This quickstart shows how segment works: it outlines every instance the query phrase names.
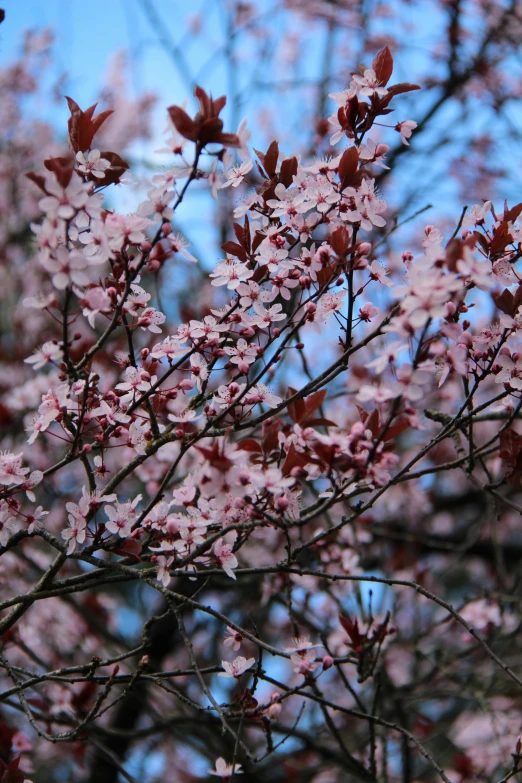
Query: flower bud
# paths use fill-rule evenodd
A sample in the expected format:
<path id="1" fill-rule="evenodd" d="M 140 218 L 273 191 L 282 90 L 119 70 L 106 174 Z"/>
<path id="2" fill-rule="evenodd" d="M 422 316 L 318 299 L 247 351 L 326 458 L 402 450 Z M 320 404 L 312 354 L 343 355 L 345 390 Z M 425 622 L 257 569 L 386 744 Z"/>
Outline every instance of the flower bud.
<path id="1" fill-rule="evenodd" d="M 289 500 L 284 496 L 280 496 L 275 500 L 274 505 L 277 511 L 283 512 L 288 508 L 289 504 Z"/>
<path id="2" fill-rule="evenodd" d="M 324 672 L 333 666 L 333 658 L 329 655 L 325 655 L 322 660 L 323 668 Z"/>

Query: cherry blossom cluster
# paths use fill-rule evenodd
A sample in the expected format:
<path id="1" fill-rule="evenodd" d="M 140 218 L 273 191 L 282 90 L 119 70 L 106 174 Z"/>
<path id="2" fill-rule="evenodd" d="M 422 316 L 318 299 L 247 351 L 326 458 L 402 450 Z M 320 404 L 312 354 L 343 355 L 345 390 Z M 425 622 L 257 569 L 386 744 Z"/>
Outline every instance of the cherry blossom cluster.
<path id="1" fill-rule="evenodd" d="M 489 200 L 464 209 L 455 227 L 429 225 L 411 237 L 411 251 L 387 243 L 398 227 L 377 184 L 390 150 L 379 129 L 385 127 L 407 147 L 415 144 L 416 121 L 381 122 L 417 84 L 391 84 L 393 57 L 385 46 L 368 66 L 352 74 L 347 89 L 331 94 L 330 152 L 317 160 L 281 155 L 276 141 L 264 152 L 252 150 L 246 121 L 227 133 L 221 114 L 227 102 L 196 87 L 196 116 L 177 105 L 169 108 L 165 149 L 171 163 L 141 188 L 132 214 L 118 213 L 105 193 L 132 183 L 129 162 L 101 141 L 113 111 L 81 107 L 69 97 L 68 147 L 27 172 L 33 207 L 30 218 L 37 286 L 29 280 L 20 299 L 43 338 L 19 360 L 15 378 L 0 403 L 18 424 L 0 452 L 0 547 L 14 575 L 0 621 L 11 663 L 0 652 L 9 700 L 16 695 L 31 727 L 50 743 L 69 742 L 79 749 L 96 721 L 111 734 L 109 699 L 116 707 L 136 686 L 160 684 L 155 710 L 174 726 L 170 697 L 219 726 L 228 743 L 208 773 L 227 781 L 278 750 L 273 734 L 298 737 L 299 710 L 287 705 L 309 703 L 333 736 L 333 758 L 350 780 L 378 780 L 378 764 L 387 772 L 390 731 L 442 780 L 452 779 L 422 742 L 435 723 L 423 714 L 405 726 L 379 700 L 380 687 L 392 694 L 436 680 L 451 691 L 465 676 L 444 658 L 447 621 L 466 676 L 493 670 L 522 687 L 518 674 L 491 646 L 491 637 L 517 633 L 517 621 L 500 592 L 463 598 L 458 609 L 436 593 L 445 568 L 435 554 L 424 569 L 412 564 L 396 540 L 440 550 L 484 544 L 479 533 L 471 543 L 454 530 L 443 477 L 451 470 L 458 491 L 470 485 L 471 502 L 503 503 L 516 515 L 522 508 L 507 490 L 520 486 L 522 437 L 513 425 L 522 407 L 522 283 L 516 264 L 522 254 L 521 204 L 500 210 Z M 201 268 L 201 290 L 174 323 L 157 284 L 168 273 L 180 279 L 202 264 L 177 226 L 187 190 L 203 184 L 218 201 L 239 194 L 221 257 L 208 274 Z M 135 650 L 118 655 L 120 630 L 111 614 L 111 593 L 90 592 L 81 607 L 87 619 L 76 629 L 79 640 L 92 620 L 103 642 L 103 658 L 93 640 L 84 645 L 89 657 L 78 665 L 66 630 L 79 601 L 56 610 L 65 665 L 44 633 L 54 604 L 30 625 L 33 604 L 120 582 L 145 589 L 158 599 Z M 451 762 L 462 781 L 504 770 L 509 752 L 518 771 L 520 746 L 514 738 L 519 713 L 516 699 L 507 700 L 502 726 L 506 744 L 475 761 L 465 754 Z M 168 617 L 182 643 L 167 665 L 152 652 L 154 628 Z M 452 730 L 456 747 L 471 748 L 462 711 Z M 34 589 L 27 590 L 15 555 L 40 575 Z M 377 608 L 359 586 L 373 581 L 383 594 Z M 505 570 L 498 530 L 492 534 L 499 571 Z M 358 721 L 361 742 L 347 744 L 343 736 Z M 9 757 L 15 734 L 0 721 L 0 740 L 5 733 Z M 389 547 L 374 573 L 372 563 L 384 539 Z M 43 695 L 27 700 L 24 691 L 43 683 Z M 249 617 L 249 605 L 265 618 L 260 628 Z M 398 596 L 388 609 L 385 590 L 393 588 Z M 48 676 L 40 671 L 45 656 L 51 659 Z M 415 597 L 428 606 L 418 618 Z"/>

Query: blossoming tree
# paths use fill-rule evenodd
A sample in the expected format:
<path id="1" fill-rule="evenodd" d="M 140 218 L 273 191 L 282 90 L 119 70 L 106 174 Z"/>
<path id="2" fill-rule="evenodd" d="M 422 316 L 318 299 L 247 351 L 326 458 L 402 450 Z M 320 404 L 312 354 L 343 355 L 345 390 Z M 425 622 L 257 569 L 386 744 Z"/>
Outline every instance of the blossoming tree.
<path id="1" fill-rule="evenodd" d="M 195 117 L 178 105 L 168 107 L 171 166 L 156 173 L 130 215 L 112 207 L 113 190 L 129 181 L 125 144 L 145 131 L 137 125 L 115 150 L 110 136 L 111 109 L 82 108 L 69 96 L 68 149 L 60 148 L 46 128 L 46 144 L 21 139 L 15 91 L 31 87 L 29 64 L 19 65 L 5 89 L 10 125 L 5 141 L 15 172 L 3 171 L 3 182 L 14 183 L 26 223 L 15 215 L 1 226 L 7 261 L 3 284 L 15 303 L 3 333 L 2 356 L 9 379 L 0 402 L 3 450 L 0 455 L 1 673 L 0 780 L 172 780 L 333 781 L 510 780 L 521 770 L 520 571 L 522 438 L 517 429 L 522 403 L 520 224 L 521 204 L 483 200 L 457 213 L 450 233 L 432 224 L 401 247 L 401 222 L 391 221 L 375 180 L 391 161 L 377 124 L 407 152 L 415 144 L 416 118 L 401 115 L 401 99 L 419 85 L 394 80 L 392 52 L 385 46 L 332 95 L 327 154 L 317 159 L 281 153 L 275 140 L 263 151 L 252 150 L 246 122 L 231 130 L 221 120 L 226 97 L 214 98 L 198 85 Z M 175 323 L 155 286 L 161 269 L 180 279 L 195 258 L 177 219 L 188 190 L 203 181 L 218 200 L 224 191 L 244 193 L 236 203 L 220 259 Z"/>

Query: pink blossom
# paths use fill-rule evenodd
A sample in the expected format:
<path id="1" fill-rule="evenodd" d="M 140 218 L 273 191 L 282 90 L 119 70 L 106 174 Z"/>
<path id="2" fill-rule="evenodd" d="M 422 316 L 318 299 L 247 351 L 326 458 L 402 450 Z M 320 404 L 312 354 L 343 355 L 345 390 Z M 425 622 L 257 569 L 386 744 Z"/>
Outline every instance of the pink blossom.
<path id="1" fill-rule="evenodd" d="M 233 774 L 243 774 L 241 767 L 241 764 L 227 764 L 224 759 L 221 757 L 216 760 L 215 769 L 206 770 L 208 774 L 220 777 L 226 783 L 231 780 Z"/>
<path id="2" fill-rule="evenodd" d="M 232 662 L 222 661 L 222 665 L 225 671 L 219 673 L 219 676 L 227 678 L 239 678 L 242 674 L 253 666 L 255 662 L 255 658 L 251 658 L 247 659 L 242 656 L 237 656 Z"/>
<path id="3" fill-rule="evenodd" d="M 417 127 L 417 123 L 411 120 L 407 120 L 398 123 L 395 127 L 395 130 L 399 132 L 401 137 L 401 140 L 404 145 L 409 146 L 408 138 L 411 138 L 413 130 Z"/>
<path id="4" fill-rule="evenodd" d="M 76 159 L 79 164 L 78 168 L 82 173 L 91 175 L 97 178 L 104 178 L 106 170 L 110 167 L 110 162 L 106 159 L 102 157 L 99 150 L 94 149 L 89 151 L 87 157 L 81 151 L 76 154 Z"/>

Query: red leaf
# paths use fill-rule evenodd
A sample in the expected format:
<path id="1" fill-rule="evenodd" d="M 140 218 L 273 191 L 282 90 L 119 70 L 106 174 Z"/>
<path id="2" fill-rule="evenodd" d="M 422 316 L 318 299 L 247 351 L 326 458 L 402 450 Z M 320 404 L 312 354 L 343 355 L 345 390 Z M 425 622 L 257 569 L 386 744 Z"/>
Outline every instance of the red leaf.
<path id="1" fill-rule="evenodd" d="M 111 109 L 101 112 L 94 120 L 93 117 L 97 104 L 91 106 L 85 112 L 81 110 L 77 103 L 67 96 L 66 97 L 71 115 L 68 121 L 69 138 L 73 149 L 75 153 L 79 151 L 85 152 L 90 149 L 94 136 L 106 119 L 113 113 Z"/>
<path id="2" fill-rule="evenodd" d="M 348 615 L 346 616 L 340 615 L 339 618 L 341 625 L 348 635 L 351 641 L 350 646 L 357 652 L 362 652 L 362 643 L 364 642 L 365 636 L 360 634 L 357 617 L 353 622 Z"/>
<path id="3" fill-rule="evenodd" d="M 227 241 L 221 245 L 221 248 L 228 254 L 238 258 L 243 262 L 247 261 L 248 257 L 247 254 L 242 246 L 232 241 Z"/>
<path id="4" fill-rule="evenodd" d="M 261 445 L 256 440 L 247 438 L 242 440 L 238 442 L 238 448 L 245 451 L 253 453 L 261 453 L 262 449 Z"/>
<path id="5" fill-rule="evenodd" d="M 192 141 L 197 141 L 197 128 L 196 124 L 181 107 L 176 106 L 172 106 L 167 109 L 174 125 L 177 131 L 185 138 Z"/>
<path id="6" fill-rule="evenodd" d="M 306 418 L 305 423 L 307 427 L 319 426 L 336 427 L 338 426 L 337 423 L 323 417 L 315 417 L 311 419 Z"/>
<path id="7" fill-rule="evenodd" d="M 34 172 L 28 172 L 24 175 L 33 182 L 46 194 L 45 187 L 45 178 L 41 175 L 39 175 Z"/>
<path id="8" fill-rule="evenodd" d="M 280 419 L 277 418 L 268 422 L 263 422 L 263 432 L 262 445 L 264 454 L 269 455 L 273 450 L 278 449 L 279 445 L 278 436 L 281 425 Z"/>
<path id="9" fill-rule="evenodd" d="M 304 467 L 310 463 L 310 458 L 308 454 L 296 452 L 294 444 L 291 444 L 285 460 L 281 469 L 283 476 L 288 476 L 293 468 L 298 467 Z"/>
<path id="10" fill-rule="evenodd" d="M 12 744 L 12 740 L 17 730 L 10 727 L 2 721 L 0 721 L 0 754 L 6 757 L 10 755 Z"/>
<path id="11" fill-rule="evenodd" d="M 493 238 L 490 245 L 490 254 L 495 255 L 505 250 L 506 246 L 508 245 L 512 238 L 509 230 L 509 226 L 507 222 L 503 222 L 495 229 Z"/>
<path id="12" fill-rule="evenodd" d="M 391 425 L 388 429 L 383 439 L 385 443 L 398 436 L 400 434 L 410 428 L 410 424 L 407 418 L 402 419 L 404 420 L 399 419 L 396 423 Z"/>
<path id="13" fill-rule="evenodd" d="M 369 415 L 364 422 L 365 428 L 370 430 L 374 438 L 378 436 L 381 430 L 380 417 L 378 409 L 374 409 Z"/>
<path id="14" fill-rule="evenodd" d="M 515 311 L 514 302 L 514 297 L 512 293 L 506 288 L 501 294 L 492 293 L 492 298 L 497 308 L 508 315 L 513 316 Z"/>
<path id="15" fill-rule="evenodd" d="M 342 156 L 339 165 L 339 176 L 341 184 L 341 188 L 343 189 L 349 185 L 358 171 L 359 154 L 357 148 L 354 146 L 347 149 Z"/>
<path id="16" fill-rule="evenodd" d="M 24 773 L 18 769 L 20 760 L 20 757 L 17 757 L 6 766 L 1 779 L 2 783 L 24 783 L 25 777 Z"/>
<path id="17" fill-rule="evenodd" d="M 280 170 L 279 179 L 282 184 L 287 188 L 290 187 L 293 181 L 293 177 L 297 174 L 298 168 L 298 163 L 296 157 L 292 157 L 286 159 L 282 161 Z"/>
<path id="18" fill-rule="evenodd" d="M 74 168 L 74 162 L 72 157 L 57 157 L 44 160 L 44 165 L 49 171 L 53 171 L 59 183 L 63 188 L 67 187 L 71 179 Z"/>
<path id="19" fill-rule="evenodd" d="M 400 84 L 393 85 L 388 88 L 388 97 L 389 95 L 393 96 L 421 89 L 420 85 L 409 83 L 398 83 Z"/>
<path id="20" fill-rule="evenodd" d="M 385 86 L 391 77 L 393 70 L 393 58 L 389 49 L 386 45 L 376 56 L 373 61 L 372 67 L 376 74 L 378 80 L 380 84 Z"/>
<path id="21" fill-rule="evenodd" d="M 219 443 L 215 440 L 211 448 L 196 446 L 195 447 L 211 464 L 211 465 L 219 470 L 225 471 L 229 470 L 232 465 L 230 460 L 220 448 Z"/>
<path id="22" fill-rule="evenodd" d="M 288 409 L 289 415 L 293 422 L 299 424 L 303 419 L 306 415 L 306 410 L 304 401 L 301 399 L 297 399 L 288 404 Z M 287 397 L 291 397 L 295 395 L 297 391 L 289 386 Z"/>
<path id="23" fill-rule="evenodd" d="M 121 177 L 129 167 L 128 163 L 116 153 L 109 151 L 101 151 L 101 157 L 104 158 L 110 162 L 110 168 L 105 170 L 103 179 L 99 179 L 98 182 L 101 182 L 105 185 L 118 183 Z"/>
<path id="24" fill-rule="evenodd" d="M 279 155 L 279 150 L 277 141 L 273 141 L 270 145 L 264 157 L 263 165 L 269 177 L 274 177 L 276 173 L 276 169 Z"/>
<path id="25" fill-rule="evenodd" d="M 522 212 L 522 203 L 519 204 L 504 212 L 503 219 L 505 221 L 512 222 L 516 221 Z"/>
<path id="26" fill-rule="evenodd" d="M 346 257 L 351 246 L 351 237 L 346 227 L 344 226 L 338 226 L 332 234 L 330 238 L 330 244 L 337 255 L 342 258 Z"/>
<path id="27" fill-rule="evenodd" d="M 306 419 L 316 410 L 321 406 L 326 396 L 326 388 L 310 395 L 305 401 L 305 407 Z"/>
<path id="28" fill-rule="evenodd" d="M 517 484 L 522 471 L 522 436 L 515 431 L 510 429 L 501 433 L 499 438 L 500 446 L 499 456 L 504 463 L 506 470 L 506 474 L 511 484 Z"/>

